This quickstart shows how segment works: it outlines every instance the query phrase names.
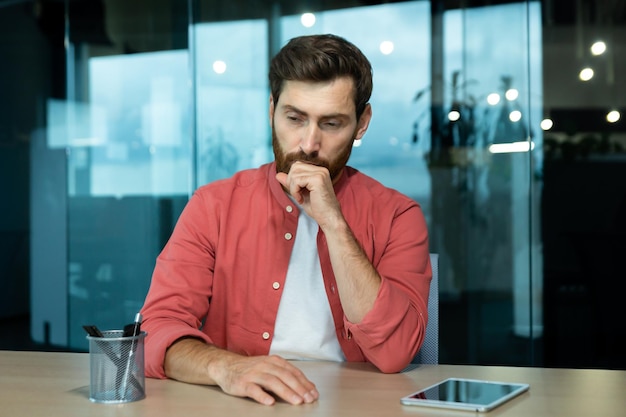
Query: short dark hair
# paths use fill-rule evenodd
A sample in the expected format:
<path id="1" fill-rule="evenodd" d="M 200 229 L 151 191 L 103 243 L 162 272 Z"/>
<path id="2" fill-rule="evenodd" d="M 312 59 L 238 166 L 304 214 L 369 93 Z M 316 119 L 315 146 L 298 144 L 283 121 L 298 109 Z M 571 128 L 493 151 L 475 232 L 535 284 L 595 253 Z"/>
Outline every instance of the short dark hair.
<path id="1" fill-rule="evenodd" d="M 294 37 L 273 57 L 270 63 L 269 74 L 270 89 L 275 103 L 277 103 L 285 81 L 309 81 L 313 82 L 330 81 L 340 77 L 346 76 L 352 79 L 354 83 L 354 98 L 357 120 L 361 116 L 370 98 L 372 91 L 372 69 L 369 61 L 358 47 L 341 37 L 329 34 Z"/>

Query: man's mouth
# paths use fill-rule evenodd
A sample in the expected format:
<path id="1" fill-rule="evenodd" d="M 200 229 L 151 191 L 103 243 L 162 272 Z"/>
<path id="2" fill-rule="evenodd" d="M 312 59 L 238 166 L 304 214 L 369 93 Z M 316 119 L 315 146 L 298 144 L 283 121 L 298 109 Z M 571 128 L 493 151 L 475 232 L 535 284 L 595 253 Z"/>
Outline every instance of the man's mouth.
<path id="1" fill-rule="evenodd" d="M 321 159 L 316 155 L 311 156 L 306 154 L 302 152 L 295 154 L 287 155 L 286 162 L 290 170 L 292 165 L 296 162 L 300 162 L 322 167 L 329 168 L 329 164 L 325 161 Z"/>

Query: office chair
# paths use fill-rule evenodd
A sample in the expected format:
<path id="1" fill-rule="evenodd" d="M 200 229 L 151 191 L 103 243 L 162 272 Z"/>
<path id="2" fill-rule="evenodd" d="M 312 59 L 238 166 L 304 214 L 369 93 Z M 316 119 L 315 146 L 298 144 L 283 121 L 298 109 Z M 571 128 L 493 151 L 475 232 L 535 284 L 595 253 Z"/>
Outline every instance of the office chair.
<path id="1" fill-rule="evenodd" d="M 439 270 L 438 258 L 438 254 L 431 253 L 430 258 L 432 270 L 432 277 L 429 294 L 428 303 L 428 322 L 424 341 L 421 348 L 411 363 L 428 364 L 438 364 L 438 274 Z"/>

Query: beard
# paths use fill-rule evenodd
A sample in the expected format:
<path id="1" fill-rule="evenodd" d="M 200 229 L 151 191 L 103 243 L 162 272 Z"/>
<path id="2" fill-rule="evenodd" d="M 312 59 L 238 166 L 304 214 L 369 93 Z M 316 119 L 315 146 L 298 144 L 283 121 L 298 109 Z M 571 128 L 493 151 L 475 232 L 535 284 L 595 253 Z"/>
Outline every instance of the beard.
<path id="1" fill-rule="evenodd" d="M 301 150 L 287 154 L 281 147 L 274 129 L 272 127 L 272 143 L 275 159 L 277 172 L 282 172 L 288 174 L 290 169 L 294 162 L 299 161 L 308 163 L 328 169 L 332 181 L 335 182 L 342 172 L 347 163 L 351 154 L 352 146 L 352 141 L 348 142 L 344 148 L 331 160 L 329 160 L 319 157 L 318 152 L 308 154 Z"/>

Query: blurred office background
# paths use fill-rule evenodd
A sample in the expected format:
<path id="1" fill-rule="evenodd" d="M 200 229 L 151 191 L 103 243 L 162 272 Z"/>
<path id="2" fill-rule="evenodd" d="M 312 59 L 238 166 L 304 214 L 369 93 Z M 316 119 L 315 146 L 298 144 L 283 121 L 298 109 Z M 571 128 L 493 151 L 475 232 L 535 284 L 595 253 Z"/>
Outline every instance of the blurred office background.
<path id="1" fill-rule="evenodd" d="M 428 220 L 432 252 L 440 253 L 440 359 L 441 363 L 574 367 L 626 368 L 625 321 L 622 306 L 626 277 L 621 261 L 626 252 L 626 2 L 619 0 L 548 0 L 540 1 L 438 0 L 398 1 L 312 0 L 0 0 L 0 349 L 87 350 L 82 324 L 93 323 L 102 328 L 118 328 L 132 319 L 144 300 L 155 260 L 191 193 L 200 185 L 271 160 L 267 74 L 269 58 L 293 35 L 331 32 L 345 37 L 362 48 L 374 66 L 373 121 L 364 139 L 355 146 L 350 164 L 420 202 Z"/>

